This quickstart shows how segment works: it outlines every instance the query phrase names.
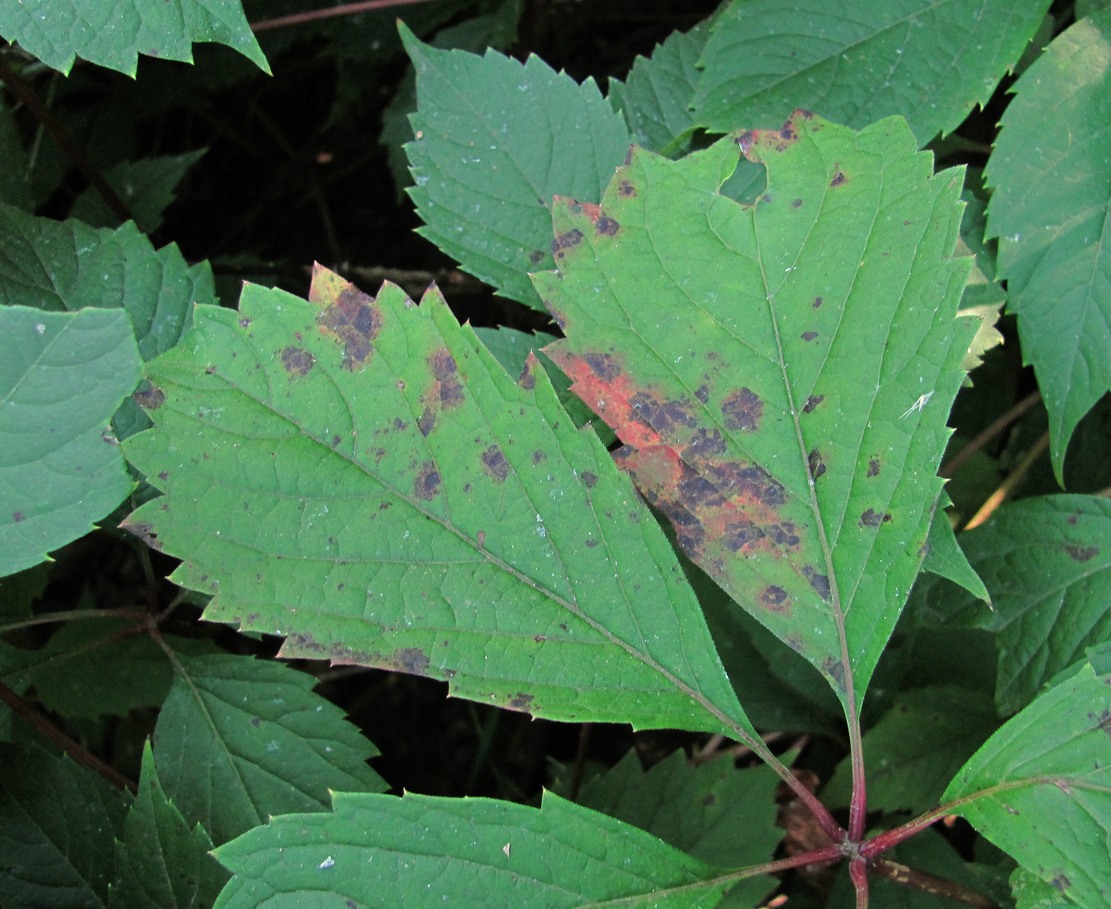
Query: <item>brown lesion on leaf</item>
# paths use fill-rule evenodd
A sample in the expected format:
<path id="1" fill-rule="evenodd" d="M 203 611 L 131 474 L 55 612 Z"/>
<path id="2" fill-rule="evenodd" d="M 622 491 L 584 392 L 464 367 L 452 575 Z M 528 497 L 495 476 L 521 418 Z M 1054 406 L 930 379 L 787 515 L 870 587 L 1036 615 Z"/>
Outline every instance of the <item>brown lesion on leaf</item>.
<path id="1" fill-rule="evenodd" d="M 431 408 L 425 408 L 418 420 L 418 428 L 422 435 L 426 437 L 433 431 L 436 421 L 436 414 Z"/>
<path id="2" fill-rule="evenodd" d="M 871 478 L 877 476 L 881 473 L 882 467 L 881 459 L 877 456 L 869 458 L 867 472 L 867 477 Z"/>
<path id="3" fill-rule="evenodd" d="M 551 247 L 552 257 L 558 260 L 565 256 L 567 251 L 572 249 L 578 245 L 583 240 L 584 236 L 582 232 L 576 227 L 555 236 L 552 242 Z"/>
<path id="4" fill-rule="evenodd" d="M 808 455 L 808 468 L 811 478 L 816 480 L 826 473 L 826 469 L 821 452 L 817 449 L 812 449 Z"/>
<path id="5" fill-rule="evenodd" d="M 819 335 L 819 333 L 815 331 L 805 331 L 800 336 L 803 341 L 808 343 L 816 339 Z"/>
<path id="6" fill-rule="evenodd" d="M 508 476 L 510 467 L 501 448 L 495 444 L 488 447 L 481 455 L 481 460 L 486 471 L 496 482 L 503 482 Z"/>
<path id="7" fill-rule="evenodd" d="M 530 264 L 534 266 L 540 264 L 546 257 L 545 253 L 540 250 L 533 250 L 529 252 L 528 257 Z"/>
<path id="8" fill-rule="evenodd" d="M 803 566 L 802 571 L 803 576 L 808 582 L 813 590 L 824 600 L 828 601 L 831 597 L 831 591 L 829 579 L 825 574 L 820 572 L 811 566 Z"/>
<path id="9" fill-rule="evenodd" d="M 419 648 L 414 647 L 410 648 L 403 648 L 394 652 L 388 663 L 399 671 L 420 676 L 427 675 L 430 663 L 430 659 L 427 653 Z"/>
<path id="10" fill-rule="evenodd" d="M 146 381 L 141 387 L 133 393 L 133 399 L 145 410 L 155 410 L 162 406 L 165 401 L 165 394 L 160 388 Z"/>
<path id="11" fill-rule="evenodd" d="M 352 371 L 362 366 L 372 353 L 374 341 L 382 329 L 382 314 L 374 299 L 349 283 L 340 292 L 335 301 L 320 312 L 318 319 L 321 330 L 334 334 L 344 345 L 343 367 Z"/>
<path id="12" fill-rule="evenodd" d="M 529 712 L 535 695 L 521 692 L 517 692 L 508 702 L 506 706 L 510 709 L 525 712 Z"/>
<path id="13" fill-rule="evenodd" d="M 1088 718 L 1092 722 L 1094 731 L 1100 731 L 1111 737 L 1111 711 L 1105 709 L 1098 715 L 1091 713 L 1088 714 Z"/>
<path id="14" fill-rule="evenodd" d="M 802 412 L 806 414 L 812 413 L 824 400 L 824 395 L 811 395 L 805 401 Z"/>
<path id="15" fill-rule="evenodd" d="M 869 508 L 862 513 L 859 520 L 862 527 L 878 527 L 882 524 L 890 522 L 893 518 L 890 514 L 885 512 L 881 513 Z"/>
<path id="16" fill-rule="evenodd" d="M 820 309 L 824 302 L 823 296 L 816 296 L 813 301 L 811 305 L 811 309 Z"/>
<path id="17" fill-rule="evenodd" d="M 428 358 L 428 365 L 434 381 L 433 387 L 426 400 L 438 400 L 443 407 L 448 409 L 460 405 L 464 399 L 464 390 L 458 376 L 458 368 L 455 359 L 446 348 L 438 348 Z"/>
<path id="18" fill-rule="evenodd" d="M 162 551 L 163 545 L 159 539 L 157 533 L 149 522 L 145 522 L 141 521 L 137 522 L 125 521 L 120 527 L 138 537 L 151 548 L 157 551 Z"/>
<path id="19" fill-rule="evenodd" d="M 595 376 L 605 382 L 612 382 L 621 376 L 622 372 L 612 355 L 605 353 L 587 353 L 583 355 L 583 359 Z"/>
<path id="20" fill-rule="evenodd" d="M 586 488 L 591 489 L 597 484 L 598 479 L 597 475 L 589 471 L 583 471 L 581 474 L 582 481 Z"/>
<path id="21" fill-rule="evenodd" d="M 616 235 L 620 228 L 620 224 L 614 219 L 605 215 L 600 215 L 595 223 L 595 233 L 603 236 L 612 237 Z"/>
<path id="22" fill-rule="evenodd" d="M 282 364 L 287 373 L 295 377 L 303 377 L 314 367 L 316 360 L 312 353 L 300 347 L 291 345 L 284 348 L 280 354 Z"/>
<path id="23" fill-rule="evenodd" d="M 760 601 L 763 606 L 770 611 L 782 615 L 791 613 L 789 597 L 786 591 L 777 585 L 769 585 L 762 592 L 760 596 Z"/>
<path id="24" fill-rule="evenodd" d="M 1065 552 L 1075 561 L 1083 563 L 1088 561 L 1096 556 L 1100 553 L 1100 548 L 1095 546 L 1087 546 L 1066 545 L 1064 548 Z"/>
<path id="25" fill-rule="evenodd" d="M 846 682 L 845 669 L 842 663 L 832 657 L 828 657 L 823 661 L 822 668 L 822 672 L 835 686 L 839 691 L 844 692 L 846 689 Z"/>
<path id="26" fill-rule="evenodd" d="M 763 413 L 763 400 L 748 387 L 742 387 L 731 392 L 722 403 L 721 408 L 726 428 L 744 432 L 752 432 L 759 429 Z"/>
<path id="27" fill-rule="evenodd" d="M 529 358 L 526 362 L 518 379 L 519 386 L 525 390 L 530 391 L 535 388 L 536 380 L 535 370 L 537 367 L 537 362 L 531 354 Z"/>
<path id="28" fill-rule="evenodd" d="M 431 500 L 440 492 L 441 476 L 432 461 L 424 461 L 421 465 L 413 484 L 413 495 L 417 498 L 424 500 Z"/>
<path id="29" fill-rule="evenodd" d="M 835 164 L 835 170 L 830 182 L 831 187 L 835 188 L 844 184 L 847 180 L 847 178 L 843 171 Z"/>
<path id="30" fill-rule="evenodd" d="M 15 523 L 23 523 L 26 519 L 26 515 L 21 511 L 14 511 L 11 515 L 12 521 Z"/>

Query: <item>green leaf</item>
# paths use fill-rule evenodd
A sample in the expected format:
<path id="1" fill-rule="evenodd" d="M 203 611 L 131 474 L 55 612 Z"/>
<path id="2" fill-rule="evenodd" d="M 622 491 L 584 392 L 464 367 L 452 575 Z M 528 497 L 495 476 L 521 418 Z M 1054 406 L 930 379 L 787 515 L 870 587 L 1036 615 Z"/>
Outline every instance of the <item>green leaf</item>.
<path id="1" fill-rule="evenodd" d="M 0 491 L 0 576 L 10 574 L 48 559 L 49 552 L 87 533 L 96 521 L 113 509 L 129 492 L 132 485 L 108 422 L 122 400 L 137 386 L 141 366 L 130 324 L 124 312 L 85 310 L 75 313 L 46 313 L 20 306 L 0 308 Z"/>
<path id="2" fill-rule="evenodd" d="M 36 747 L 22 748 L 0 742 L 0 819 L 0 903 L 7 909 L 71 909 L 75 907 L 106 907 L 114 863 L 113 838 L 121 833 L 130 797 L 66 757 L 58 758 Z"/>
<path id="3" fill-rule="evenodd" d="M 769 862 L 784 833 L 776 824 L 777 809 L 775 797 L 779 779 L 767 765 L 737 769 L 728 754 L 698 767 L 690 763 L 682 752 L 675 752 L 644 772 L 635 751 L 630 751 L 611 769 L 584 786 L 578 801 L 588 807 L 652 834 L 694 858 L 719 867 L 739 867 Z M 752 907 L 776 887 L 775 879 L 762 875 L 744 879 L 730 891 L 730 900 L 743 900 Z"/>
<path id="4" fill-rule="evenodd" d="M 75 221 L 60 222 L 35 217 L 0 204 L 0 304 L 19 305 L 57 311 L 87 308 L 124 308 L 130 316 L 142 358 L 146 361 L 176 345 L 190 324 L 193 304 L 216 303 L 211 270 L 206 262 L 189 267 L 174 243 L 156 251 L 149 240 L 130 222 L 115 230 L 94 229 Z"/>
<path id="5" fill-rule="evenodd" d="M 931 525 L 927 542 L 928 550 L 922 565 L 922 570 L 947 579 L 958 585 L 974 596 L 990 605 L 990 596 L 983 581 L 972 567 L 960 545 L 948 516 L 939 508 Z"/>
<path id="6" fill-rule="evenodd" d="M 163 787 L 189 821 L 201 823 L 218 844 L 226 841 L 276 814 L 327 809 L 330 789 L 380 791 L 387 787 L 365 761 L 378 753 L 331 703 L 312 692 L 313 677 L 281 664 L 228 654 L 195 656 L 175 655 L 175 681 L 160 713 L 154 736 L 156 768 Z"/>
<path id="7" fill-rule="evenodd" d="M 0 36 L 17 44 L 53 68 L 67 75 L 76 57 L 134 76 L 139 53 L 164 59 L 192 62 L 192 43 L 209 41 L 229 45 L 269 74 L 269 66 L 250 29 L 239 0 L 125 0 L 119 3 L 92 4 L 69 0 L 22 0 L 0 5 Z"/>
<path id="8" fill-rule="evenodd" d="M 1107 860 L 1107 832 L 1111 827 L 1111 676 L 1097 677 L 1090 667 L 1043 695 L 1003 726 L 958 773 L 942 798 L 953 802 L 952 811 L 968 819 L 981 834 L 1017 859 L 1019 863 L 1081 906 L 1106 906 L 1111 900 L 1111 864 Z"/>
<path id="9" fill-rule="evenodd" d="M 906 691 L 895 697 L 891 706 L 873 727 L 864 734 L 863 745 L 866 754 L 875 758 L 866 778 L 869 810 L 919 813 L 934 806 L 954 774 L 1000 724 L 990 695 L 955 687 L 939 687 Z M 823 801 L 832 806 L 847 806 L 852 793 L 851 763 L 846 759 L 841 762 L 822 791 Z"/>
<path id="10" fill-rule="evenodd" d="M 1002 76 L 1016 64 L 1050 4 L 1043 0 L 874 0 L 858 5 L 851 14 L 822 0 L 794 0 L 788 5 L 772 0 L 733 2 L 715 22 L 699 63 L 703 70 L 694 104 L 696 121 L 710 130 L 725 133 L 747 123 L 768 126 L 779 123 L 798 106 L 858 129 L 893 113 L 905 116 L 921 146 L 940 132 L 952 132 L 976 105 L 986 103 Z"/>
<path id="11" fill-rule="evenodd" d="M 205 617 L 287 637 L 280 654 L 394 669 L 449 681 L 453 694 L 557 719 L 631 722 L 637 726 L 733 731 L 745 722 L 690 588 L 659 526 L 591 430 L 576 430 L 535 359 L 515 384 L 469 328 L 460 326 L 435 290 L 417 308 L 390 284 L 374 300 L 323 269 L 314 280 L 313 303 L 248 285 L 237 312 L 201 306 L 187 341 L 150 366 L 147 402 L 156 429 L 130 439 L 126 455 L 167 494 L 139 509 L 126 523 L 155 545 L 188 559 L 173 577 L 187 587 L 215 594 Z"/>
<path id="12" fill-rule="evenodd" d="M 116 876 L 110 891 L 110 905 L 122 909 L 207 909 L 212 905 L 228 876 L 209 854 L 213 844 L 199 823 L 191 828 L 164 792 L 157 777 L 153 755 L 148 742 L 143 752 L 138 792 L 125 820 L 123 835 L 116 845 Z"/>
<path id="13" fill-rule="evenodd" d="M 557 909 L 622 899 L 621 906 L 712 909 L 728 882 L 714 881 L 714 870 L 644 832 L 545 792 L 541 809 L 485 799 L 450 799 L 408 794 L 404 797 L 335 793 L 332 814 L 283 816 L 215 850 L 217 858 L 235 874 L 218 898 L 216 909 L 316 904 L 409 907 L 445 904 L 462 907 L 514 906 L 523 909 Z"/>
<path id="14" fill-rule="evenodd" d="M 665 153 L 682 149 L 689 143 L 689 135 L 698 126 L 690 106 L 701 74 L 696 65 L 709 34 L 709 26 L 703 22 L 686 33 L 675 32 L 662 44 L 655 48 L 650 58 L 638 56 L 624 83 L 612 78 L 609 84 L 610 99 L 621 112 L 637 143 L 650 150 Z"/>
<path id="15" fill-rule="evenodd" d="M 1104 126 L 1111 114 L 1111 9 L 1106 9 L 1076 23 L 1053 40 L 1042 57 L 1018 80 L 1013 89 L 1015 96 L 1003 114 L 999 136 L 985 171 L 986 182 L 995 189 L 988 208 L 988 233 L 999 238 L 999 272 L 1008 284 L 1008 310 L 1017 316 L 1024 358 L 1033 365 L 1050 418 L 1050 450 L 1056 475 L 1060 482 L 1067 445 L 1080 419 L 1111 387 L 1111 292 L 1111 252 L 1104 238 L 1111 205 L 1111 133 Z"/>
<path id="16" fill-rule="evenodd" d="M 948 598 L 949 614 L 996 633 L 999 658 L 996 700 L 999 710 L 1007 715 L 1026 705 L 1050 678 L 1086 655 L 1086 649 L 1111 639 L 1111 502 L 1104 497 L 1061 495 L 1023 500 L 1003 506 L 984 525 L 961 535 L 965 552 L 991 592 L 993 612 L 959 594 Z"/>
<path id="17" fill-rule="evenodd" d="M 959 173 L 932 175 L 930 156 L 918 153 L 906 124 L 892 117 L 858 134 L 800 112 L 779 131 L 748 131 L 674 163 L 637 149 L 609 186 L 601 207 L 563 200 L 555 213 L 558 273 L 536 275 L 535 284 L 568 337 L 545 349 L 574 382 L 573 390 L 614 429 L 625 444 L 614 457 L 652 503 L 673 521 L 681 548 L 737 601 L 824 674 L 844 705 L 863 692 L 919 570 L 941 482 L 934 474 L 948 435 L 946 416 L 963 374 L 959 367 L 972 327 L 954 320 L 969 261 L 952 258 L 960 218 Z M 753 205 L 742 205 L 717 192 L 736 165 L 738 140 L 745 155 L 768 168 L 768 191 Z"/>
<path id="18" fill-rule="evenodd" d="M 522 64 L 491 50 L 483 57 L 460 51 L 442 51 L 423 44 L 402 26 L 402 36 L 417 73 L 418 113 L 411 118 L 415 139 L 405 146 L 415 184 L 409 191 L 426 226 L 419 231 L 470 273 L 494 286 L 500 294 L 537 309 L 543 309 L 530 283 L 528 273 L 551 266 L 551 199 L 556 193 L 595 200 L 627 152 L 630 139 L 622 118 L 606 103 L 591 78 L 580 86 L 565 74 L 557 74 L 535 55 Z"/>
<path id="19" fill-rule="evenodd" d="M 30 164 L 16 119 L 10 106 L 0 99 L 0 158 L 5 164 L 0 170 L 0 202 L 29 212 L 35 205 L 31 187 Z"/>
<path id="20" fill-rule="evenodd" d="M 121 162 L 104 172 L 103 176 L 127 207 L 140 230 L 150 234 L 161 226 L 165 209 L 175 200 L 177 187 L 191 166 L 203 156 L 208 149 L 201 149 L 179 155 L 147 158 L 142 160 Z M 68 215 L 93 227 L 117 226 L 119 218 L 99 193 L 90 187 L 76 199 Z"/>

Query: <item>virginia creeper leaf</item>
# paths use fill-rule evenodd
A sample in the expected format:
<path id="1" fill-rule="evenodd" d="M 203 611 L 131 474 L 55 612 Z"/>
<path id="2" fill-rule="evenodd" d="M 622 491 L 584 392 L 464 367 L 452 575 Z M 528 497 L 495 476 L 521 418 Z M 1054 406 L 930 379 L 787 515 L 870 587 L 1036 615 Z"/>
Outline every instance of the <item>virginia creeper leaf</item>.
<path id="1" fill-rule="evenodd" d="M 344 787 L 381 792 L 385 783 L 366 765 L 366 759 L 378 753 L 331 703 L 312 692 L 313 678 L 282 664 L 229 654 L 186 655 L 179 653 L 175 655 L 175 680 L 159 715 L 154 736 L 156 767 L 162 786 L 188 820 L 201 823 L 217 843 L 224 842 L 276 814 L 327 808 L 330 790 Z"/>
<path id="2" fill-rule="evenodd" d="M 123 311 L 84 310 L 74 313 L 47 313 L 21 306 L 0 307 L 0 577 L 42 562 L 51 551 L 85 534 L 126 496 L 132 486 L 108 420 L 139 381 L 140 361 L 131 326 Z"/>
<path id="3" fill-rule="evenodd" d="M 216 909 L 305 905 L 297 900 L 328 901 L 327 905 L 420 907 L 438 904 L 556 909 L 621 900 L 620 906 L 712 909 L 728 884 L 714 880 L 716 871 L 639 829 L 546 793 L 539 809 L 485 798 L 452 799 L 409 794 L 404 797 L 335 793 L 332 813 L 280 817 L 217 849 L 215 856 L 235 874 L 216 902 Z"/>
<path id="4" fill-rule="evenodd" d="M 1045 0 L 874 0 L 848 9 L 819 0 L 796 0 L 786 5 L 775 0 L 736 0 L 716 19 L 700 60 L 703 70 L 694 102 L 696 122 L 716 132 L 728 132 L 744 124 L 768 126 L 781 122 L 795 107 L 807 107 L 830 119 L 860 128 L 887 115 L 904 115 L 921 146 L 940 132 L 952 132 L 976 105 L 987 102 L 1002 76 L 1016 64 L 1050 4 Z"/>
<path id="5" fill-rule="evenodd" d="M 0 903 L 7 909 L 71 909 L 75 906 L 107 907 L 114 861 L 113 837 L 121 834 L 130 796 L 66 757 L 56 757 L 35 746 L 21 748 L 5 742 L 0 744 L 0 822 Z"/>
<path id="6" fill-rule="evenodd" d="M 435 290 L 417 308 L 391 284 L 375 300 L 321 269 L 313 283 L 313 303 L 248 285 L 238 312 L 200 306 L 188 340 L 150 366 L 146 400 L 156 428 L 129 441 L 126 455 L 167 495 L 140 508 L 127 524 L 154 544 L 187 559 L 174 577 L 185 586 L 215 594 L 206 617 L 287 637 L 281 654 L 393 669 L 447 680 L 455 694 L 552 718 L 607 720 L 656 727 L 728 729 L 747 723 L 718 660 L 697 603 L 664 534 L 591 430 L 576 430 L 535 357 L 516 384 L 469 328 L 461 328 Z"/>
<path id="7" fill-rule="evenodd" d="M 596 200 L 626 153 L 630 139 L 623 120 L 602 97 L 592 78 L 580 85 L 532 55 L 523 65 L 490 49 L 483 57 L 461 51 L 444 51 L 422 44 L 402 25 L 402 36 L 417 73 L 418 112 L 411 117 L 415 138 L 405 146 L 415 184 L 409 191 L 426 226 L 419 231 L 470 273 L 492 285 L 501 294 L 537 309 L 543 309 L 530 283 L 528 272 L 552 267 L 550 202 L 555 193 Z"/>
<path id="8" fill-rule="evenodd" d="M 1086 649 L 1111 639 L 1111 502 L 1101 496 L 1060 495 L 1022 500 L 999 508 L 987 523 L 961 535 L 964 551 L 992 594 L 993 611 L 959 593 L 951 592 L 943 598 L 947 615 L 995 632 L 999 655 L 996 702 L 1001 713 L 1010 714 L 1028 704 L 1041 687 L 1055 675 L 1085 655 Z"/>
<path id="9" fill-rule="evenodd" d="M 981 834 L 1017 859 L 1020 864 L 1081 906 L 1103 906 L 1111 902 L 1111 863 L 1107 862 L 1111 811 L 1111 676 L 1098 677 L 1089 667 L 1043 695 L 1005 724 L 959 771 L 942 798 L 955 803 L 951 809 L 971 822 Z"/>
<path id="10" fill-rule="evenodd" d="M 76 57 L 134 76 L 139 54 L 192 63 L 192 43 L 212 41 L 231 46 L 269 74 L 270 68 L 246 20 L 240 0 L 126 0 L 105 4 L 80 2 L 76 0 L 21 0 L 0 5 L 0 36 L 15 43 L 50 66 L 67 75 Z"/>
<path id="11" fill-rule="evenodd" d="M 720 867 L 740 867 L 768 862 L 784 833 L 776 824 L 777 808 L 775 798 L 779 777 L 765 764 L 738 770 L 731 758 L 725 755 L 697 767 L 678 751 L 644 771 L 635 751 L 628 752 L 614 767 L 584 785 L 578 800 L 581 804 L 653 834 L 696 859 Z M 730 890 L 730 903 L 753 906 L 776 887 L 776 880 L 763 875 L 744 879 Z"/>
<path id="12" fill-rule="evenodd" d="M 973 327 L 954 319 L 969 262 L 952 257 L 960 218 L 960 174 L 934 174 L 903 121 L 891 118 L 858 133 L 798 111 L 779 131 L 747 131 L 674 163 L 636 148 L 609 186 L 600 207 L 563 200 L 554 213 L 558 272 L 535 275 L 536 286 L 568 336 L 545 350 L 574 381 L 573 390 L 607 422 L 625 444 L 614 456 L 649 500 L 672 521 L 682 549 L 745 608 L 822 672 L 845 705 L 866 686 L 920 567 L 941 482 L 934 474 L 948 435 L 944 421 L 963 374 L 959 366 Z M 716 191 L 736 166 L 738 141 L 745 156 L 768 167 L 768 191 L 753 205 L 741 205 Z"/>
<path id="13" fill-rule="evenodd" d="M 110 891 L 110 906 L 122 909 L 209 909 L 228 876 L 209 854 L 212 844 L 204 828 L 197 824 L 191 827 L 164 792 L 157 777 L 153 755 L 148 741 L 144 748 L 138 790 L 124 823 L 123 836 L 116 842 L 116 876 Z"/>
<path id="14" fill-rule="evenodd" d="M 1111 69 L 1111 7 L 1082 20 L 1059 35 L 1014 86 L 1015 97 L 1004 112 L 996 145 L 985 171 L 986 182 L 995 189 L 988 208 L 988 233 L 999 238 L 999 272 L 1008 284 L 1008 310 L 1017 317 L 1024 358 L 1033 365 L 1050 418 L 1050 449 L 1054 470 L 1060 482 L 1068 443 L 1080 419 L 1111 387 L 1111 246 L 1106 241 L 1111 205 Z"/>

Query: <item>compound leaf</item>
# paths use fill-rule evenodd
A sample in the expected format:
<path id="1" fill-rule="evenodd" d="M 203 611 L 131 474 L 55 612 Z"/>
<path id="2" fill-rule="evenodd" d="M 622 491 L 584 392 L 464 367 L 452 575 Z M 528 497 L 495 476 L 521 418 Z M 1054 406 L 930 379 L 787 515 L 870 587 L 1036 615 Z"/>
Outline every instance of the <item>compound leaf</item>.
<path id="1" fill-rule="evenodd" d="M 342 715 L 338 708 L 312 692 L 313 677 L 284 665 L 231 654 L 185 655 L 174 655 L 175 679 L 159 717 L 154 736 L 157 772 L 166 792 L 189 821 L 201 823 L 219 844 L 279 813 L 326 809 L 331 789 L 341 788 L 380 791 L 387 787 L 365 762 L 378 753 Z"/>
<path id="2" fill-rule="evenodd" d="M 614 457 L 651 502 L 672 520 L 680 546 L 745 608 L 822 672 L 847 707 L 854 685 L 862 694 L 919 570 L 941 483 L 935 474 L 948 434 L 944 423 L 963 374 L 960 364 L 975 326 L 955 318 L 969 262 L 952 257 L 960 219 L 960 173 L 931 174 L 930 156 L 919 153 L 905 122 L 891 118 L 858 133 L 799 111 L 780 131 L 747 131 L 675 163 L 637 149 L 609 186 L 600 207 L 563 200 L 555 212 L 558 273 L 535 275 L 536 286 L 568 337 L 545 349 L 574 382 L 573 389 L 626 443 Z M 747 157 L 768 167 L 768 190 L 752 205 L 739 204 L 717 192 L 738 162 L 737 141 Z"/>
<path id="3" fill-rule="evenodd" d="M 1017 859 L 1020 864 L 1081 906 L 1104 906 L 1111 902 L 1111 865 L 1108 861 L 1108 832 L 1111 828 L 1111 676 L 1098 677 L 1089 665 L 1030 704 L 995 733 L 958 773 L 942 798 L 953 802 L 952 811 L 965 817 L 988 839 Z"/>
<path id="4" fill-rule="evenodd" d="M 1014 86 L 1015 96 L 1002 116 L 1000 133 L 985 171 L 985 180 L 994 189 L 988 209 L 988 233 L 999 238 L 998 268 L 1008 285 L 1008 310 L 1016 315 L 1024 358 L 1033 364 L 1050 419 L 1050 453 L 1059 482 L 1069 441 L 1080 419 L 1111 387 L 1111 247 L 1105 240 L 1111 205 L 1111 131 L 1105 127 L 1111 117 L 1111 7 L 1083 19 L 1058 36 Z"/>
<path id="5" fill-rule="evenodd" d="M 122 311 L 83 310 L 75 313 L 48 313 L 20 306 L 0 308 L 0 561 L 0 577 L 46 560 L 49 552 L 83 535 L 127 495 L 133 485 L 108 422 L 122 401 L 135 387 L 140 376 L 140 361 L 129 319 Z"/>
<path id="6" fill-rule="evenodd" d="M 113 837 L 121 834 L 130 797 L 87 769 L 64 757 L 56 757 L 35 746 L 20 748 L 8 743 L 0 743 L 0 765 L 5 769 L 0 779 L 0 853 L 3 872 L 0 876 L 0 902 L 8 909 L 71 909 L 75 906 L 108 907 L 114 860 Z"/>
<path id="7" fill-rule="evenodd" d="M 76 57 L 134 76 L 139 54 L 192 63 L 192 43 L 217 42 L 232 47 L 269 74 L 269 65 L 248 24 L 240 0 L 126 0 L 110 3 L 87 3 L 76 0 L 21 0 L 0 5 L 0 35 L 21 47 L 55 69 L 67 75 Z"/>
<path id="8" fill-rule="evenodd" d="M 952 132 L 976 105 L 987 102 L 1002 76 L 1016 64 L 1048 9 L 1048 0 L 874 0 L 848 8 L 818 0 L 746 0 L 732 3 L 715 21 L 699 63 L 703 68 L 694 104 L 697 123 L 722 134 L 745 124 L 768 126 L 781 122 L 796 107 L 806 107 L 836 121 L 860 128 L 891 114 L 905 115 L 921 146 L 940 132 Z"/>
<path id="9" fill-rule="evenodd" d="M 662 531 L 592 431 L 576 429 L 534 357 L 516 384 L 469 328 L 460 326 L 435 290 L 417 308 L 392 284 L 373 299 L 322 269 L 315 277 L 311 302 L 248 285 L 238 312 L 199 306 L 189 339 L 150 366 L 146 402 L 156 427 L 129 440 L 126 455 L 167 495 L 140 508 L 126 523 L 150 542 L 187 559 L 174 577 L 185 586 L 215 594 L 206 617 L 286 637 L 281 655 L 388 668 L 446 680 L 455 694 L 551 718 L 630 722 L 637 726 L 733 730 L 747 723 L 721 666 L 696 600 Z"/>
<path id="10" fill-rule="evenodd" d="M 138 791 L 124 823 L 123 835 L 116 843 L 116 878 L 110 890 L 110 905 L 122 909 L 209 909 L 228 876 L 209 854 L 213 844 L 199 823 L 191 827 L 164 792 L 158 779 L 149 741 L 144 748 Z"/>
<path id="11" fill-rule="evenodd" d="M 491 284 L 503 295 L 537 309 L 543 309 L 527 277 L 530 271 L 552 267 L 550 203 L 555 193 L 596 200 L 626 153 L 630 139 L 624 121 L 603 98 L 591 78 L 580 86 L 533 55 L 523 65 L 490 49 L 483 57 L 457 50 L 444 51 L 423 44 L 402 26 L 402 36 L 417 73 L 418 112 L 411 117 L 415 139 L 405 146 L 415 184 L 409 191 L 426 226 L 420 232 L 458 262 L 464 270 Z"/>
<path id="12" fill-rule="evenodd" d="M 438 904 L 556 909 L 620 900 L 620 906 L 668 909 L 713 908 L 730 881 L 715 880 L 715 870 L 639 829 L 546 793 L 539 809 L 485 798 L 452 799 L 417 795 L 395 796 L 335 793 L 332 814 L 282 816 L 217 849 L 215 856 L 235 874 L 216 902 L 216 909 L 251 909 L 264 906 L 317 904 L 370 906 L 419 907 Z"/>

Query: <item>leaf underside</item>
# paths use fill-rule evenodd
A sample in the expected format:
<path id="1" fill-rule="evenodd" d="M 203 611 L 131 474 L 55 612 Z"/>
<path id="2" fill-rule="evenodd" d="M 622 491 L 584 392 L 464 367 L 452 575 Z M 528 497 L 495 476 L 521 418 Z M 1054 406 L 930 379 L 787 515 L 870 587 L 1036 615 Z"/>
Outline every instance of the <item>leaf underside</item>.
<path id="1" fill-rule="evenodd" d="M 892 118 L 858 133 L 799 111 L 778 131 L 746 131 L 675 163 L 634 148 L 628 165 L 618 170 L 599 207 L 562 199 L 554 214 L 557 272 L 536 275 L 533 282 L 568 337 L 544 349 L 573 380 L 572 390 L 616 431 L 624 445 L 614 457 L 646 497 L 672 521 L 682 549 L 758 619 L 824 673 L 845 705 L 852 685 L 862 694 L 919 569 L 941 481 L 934 474 L 949 432 L 944 423 L 963 374 L 960 364 L 974 326 L 955 317 L 969 261 L 953 258 L 961 212 L 959 172 L 932 173 L 930 156 L 919 154 L 905 122 Z M 738 162 L 738 141 L 743 154 L 768 168 L 768 190 L 750 207 L 717 192 Z"/>
<path id="2" fill-rule="evenodd" d="M 551 718 L 631 722 L 637 726 L 724 730 L 747 726 L 684 573 L 658 525 L 590 428 L 576 429 L 534 357 L 516 384 L 469 328 L 461 327 L 435 291 L 418 308 L 388 284 L 375 300 L 322 269 L 313 280 L 313 303 L 248 285 L 238 312 L 199 306 L 187 341 L 148 367 L 152 388 L 141 395 L 156 426 L 125 444 L 126 456 L 166 494 L 133 513 L 126 525 L 156 546 L 186 558 L 174 580 L 214 595 L 205 617 L 286 637 L 281 654 L 386 668 L 447 680 L 455 694 Z"/>

